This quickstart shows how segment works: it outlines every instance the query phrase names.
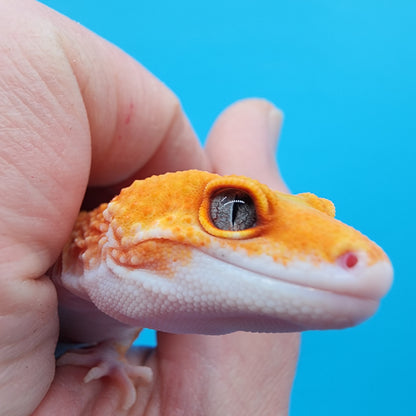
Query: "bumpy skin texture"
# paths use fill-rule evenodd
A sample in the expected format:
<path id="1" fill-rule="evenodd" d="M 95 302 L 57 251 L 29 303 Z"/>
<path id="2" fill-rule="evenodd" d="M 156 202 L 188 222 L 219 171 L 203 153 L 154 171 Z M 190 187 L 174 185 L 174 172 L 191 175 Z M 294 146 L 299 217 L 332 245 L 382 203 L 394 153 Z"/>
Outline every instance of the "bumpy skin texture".
<path id="1" fill-rule="evenodd" d="M 176 333 L 222 334 L 240 330 L 266 332 L 281 332 L 314 329 L 339 328 L 353 325 L 369 317 L 376 309 L 379 300 L 387 291 L 391 283 L 392 271 L 388 258 L 381 248 L 354 229 L 334 219 L 335 209 L 331 202 L 311 194 L 290 195 L 275 191 L 252 179 L 240 176 L 221 176 L 206 172 L 193 170 L 162 175 L 135 182 L 111 201 L 88 213 L 81 213 L 62 256 L 62 263 L 53 277 L 62 288 L 60 301 L 62 321 L 73 321 L 74 309 L 81 308 L 94 316 L 94 330 L 90 330 L 91 322 L 86 322 L 84 329 L 68 330 L 69 339 L 79 341 L 98 342 L 116 337 L 109 327 L 126 332 L 127 339 L 130 335 L 129 327 L 148 327 Z M 214 197 L 223 191 L 248 195 L 252 202 L 256 220 L 246 228 L 237 231 L 220 229 L 213 222 L 210 209 Z M 83 300 L 82 306 L 73 300 L 74 296 Z"/>

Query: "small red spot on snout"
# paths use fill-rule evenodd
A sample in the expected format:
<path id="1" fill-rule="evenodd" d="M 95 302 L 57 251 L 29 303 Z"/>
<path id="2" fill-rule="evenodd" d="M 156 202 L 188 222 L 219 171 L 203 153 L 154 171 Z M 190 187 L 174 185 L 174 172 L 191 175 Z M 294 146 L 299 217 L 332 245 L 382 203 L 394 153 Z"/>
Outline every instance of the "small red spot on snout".
<path id="1" fill-rule="evenodd" d="M 359 260 L 357 256 L 357 255 L 352 252 L 347 252 L 340 256 L 337 260 L 339 265 L 347 269 L 351 269 L 355 267 L 357 264 Z"/>

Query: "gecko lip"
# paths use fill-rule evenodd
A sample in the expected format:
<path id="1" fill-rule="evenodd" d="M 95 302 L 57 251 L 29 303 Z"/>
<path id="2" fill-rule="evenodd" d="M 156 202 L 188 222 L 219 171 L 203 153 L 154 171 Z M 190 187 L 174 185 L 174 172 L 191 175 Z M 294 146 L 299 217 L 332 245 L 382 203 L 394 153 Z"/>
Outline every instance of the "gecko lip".
<path id="1" fill-rule="evenodd" d="M 191 288 L 190 305 L 195 313 L 189 314 L 189 302 L 174 300 L 174 311 L 169 308 L 168 317 L 164 321 L 165 326 L 157 328 L 168 332 L 174 332 L 179 330 L 169 325 L 168 321 L 181 322 L 182 327 L 178 332 L 185 333 L 195 333 L 216 334 L 232 332 L 241 330 L 259 332 L 287 332 L 323 329 L 339 329 L 354 326 L 371 317 L 379 307 L 379 299 L 314 286 L 279 278 L 258 270 L 222 260 L 223 265 L 218 264 L 218 258 L 206 254 L 195 259 L 195 264 L 207 266 L 214 263 L 216 267 L 208 268 L 216 272 L 205 276 L 205 285 L 208 292 L 201 291 L 192 284 Z M 161 325 L 150 317 L 144 326 Z M 215 292 L 215 300 L 210 307 L 209 297 Z M 205 301 L 200 305 L 201 292 Z M 199 316 L 197 311 L 202 311 Z M 218 299 L 224 300 L 218 303 Z M 218 285 L 219 279 L 222 284 Z"/>
<path id="2" fill-rule="evenodd" d="M 324 263 L 317 266 L 311 262 L 298 260 L 294 260 L 287 265 L 277 265 L 273 259 L 265 255 L 261 259 L 261 267 L 258 263 L 254 267 L 249 257 L 240 255 L 236 251 L 233 258 L 225 258 L 206 252 L 204 253 L 209 256 L 238 268 L 263 276 L 263 277 L 312 290 L 335 294 L 348 297 L 372 301 L 379 301 L 388 291 L 392 284 L 393 270 L 390 262 L 386 260 L 369 266 L 367 262 L 367 253 L 348 251 L 338 257 L 334 264 Z"/>
<path id="3" fill-rule="evenodd" d="M 114 304 L 108 312 L 100 307 L 103 297 L 108 297 L 109 282 L 99 281 L 99 290 L 95 285 L 88 294 L 99 309 L 120 321 L 132 326 L 149 327 L 167 332 L 216 334 L 227 333 L 241 330 L 260 332 L 289 332 L 301 330 L 345 328 L 358 324 L 374 314 L 391 278 L 391 267 L 388 261 L 369 266 L 364 263 L 347 270 L 333 263 L 317 266 L 309 261 L 294 261 L 287 265 L 277 264 L 272 257 L 264 255 L 251 257 L 240 251 L 227 252 L 222 255 L 221 251 L 194 250 L 190 262 L 183 265 L 179 264 L 174 276 L 163 278 L 155 272 L 138 269 L 128 269 L 109 259 L 105 265 L 111 270 L 110 276 L 116 291 L 120 291 L 119 278 L 123 277 L 131 288 L 120 295 L 110 295 L 110 299 Z M 113 310 L 118 309 L 116 317 Z M 202 276 L 204 285 L 200 285 Z"/>
<path id="4" fill-rule="evenodd" d="M 364 276 L 351 276 L 359 283 L 359 277 L 363 278 L 364 284 L 357 287 L 347 287 L 343 286 L 333 287 L 323 284 L 329 282 L 328 276 L 321 280 L 319 285 L 314 282 L 308 282 L 307 278 L 303 279 L 290 279 L 287 275 L 282 277 L 276 274 L 265 273 L 243 265 L 232 264 L 232 266 L 240 268 L 243 276 L 246 272 L 257 274 L 263 281 L 262 286 L 264 290 L 269 292 L 268 299 L 280 298 L 275 302 L 277 306 L 281 298 L 285 298 L 289 305 L 289 312 L 282 311 L 278 312 L 280 331 L 294 331 L 294 324 L 299 326 L 298 330 L 325 329 L 338 329 L 353 326 L 362 322 L 369 318 L 376 312 L 381 298 L 385 293 L 391 281 L 391 265 L 387 263 L 373 268 L 361 264 L 362 267 L 353 265 L 364 270 Z M 263 317 L 264 325 L 262 331 L 267 332 L 274 331 L 275 326 L 273 313 Z M 380 285 L 374 284 L 373 279 L 376 275 L 382 278 Z M 302 270 L 303 277 L 308 276 L 306 270 Z M 248 315 L 246 323 L 251 319 Z M 255 328 L 258 322 L 252 327 Z M 244 282 L 240 282 L 243 287 Z"/>
<path id="5" fill-rule="evenodd" d="M 311 291 L 325 293 L 329 295 L 333 295 L 344 299 L 349 298 L 374 303 L 374 302 L 378 303 L 387 290 L 383 290 L 380 294 L 380 290 L 376 290 L 372 293 L 370 293 L 367 287 L 365 292 L 361 292 L 356 288 L 346 288 L 324 287 L 321 285 L 312 284 L 307 282 L 292 281 L 284 277 L 273 275 L 260 273 L 259 271 L 254 271 L 251 269 L 239 266 L 240 268 L 250 272 L 258 274 L 268 279 L 281 282 L 290 285 L 294 287 L 303 288 L 307 289 Z"/>

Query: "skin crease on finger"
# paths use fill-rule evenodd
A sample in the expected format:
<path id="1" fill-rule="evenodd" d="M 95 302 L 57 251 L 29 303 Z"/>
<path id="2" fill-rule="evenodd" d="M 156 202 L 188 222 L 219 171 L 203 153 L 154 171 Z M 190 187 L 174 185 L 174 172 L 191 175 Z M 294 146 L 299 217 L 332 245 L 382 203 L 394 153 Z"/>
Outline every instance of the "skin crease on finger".
<path id="1" fill-rule="evenodd" d="M 264 101 L 255 100 L 238 103 L 222 115 L 210 134 L 206 154 L 202 151 L 176 97 L 145 69 L 111 45 L 74 23 L 36 2 L 27 0 L 5 1 L 0 2 L 0 111 L 2 147 L 0 153 L 3 228 L 0 243 L 0 264 L 3 282 L 0 303 L 0 328 L 5 335 L 0 345 L 0 414 L 27 415 L 44 399 L 35 414 L 109 414 L 120 398 L 117 386 L 103 379 L 83 385 L 84 368 L 62 367 L 54 374 L 53 352 L 57 336 L 56 296 L 53 286 L 43 275 L 55 260 L 68 236 L 84 195 L 87 184 L 111 187 L 106 189 L 116 190 L 121 182 L 163 171 L 194 168 L 209 169 L 211 164 L 218 173 L 234 173 L 250 175 L 276 188 L 283 185 L 271 157 L 281 115 Z M 155 369 L 155 383 L 147 388 L 138 385 L 139 401 L 130 414 L 219 414 L 263 414 L 286 414 L 297 354 L 297 336 L 292 334 L 265 335 L 237 333 L 221 337 L 159 334 L 159 347 L 146 361 Z"/>

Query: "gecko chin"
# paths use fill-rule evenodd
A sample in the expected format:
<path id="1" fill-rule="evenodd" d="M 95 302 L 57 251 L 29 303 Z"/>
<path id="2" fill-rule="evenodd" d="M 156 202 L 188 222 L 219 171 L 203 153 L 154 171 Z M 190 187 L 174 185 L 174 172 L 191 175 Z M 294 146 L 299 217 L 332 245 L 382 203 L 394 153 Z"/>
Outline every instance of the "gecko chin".
<path id="1" fill-rule="evenodd" d="M 378 308 L 379 303 L 372 300 L 347 298 L 341 299 L 341 296 L 337 295 L 321 305 L 320 309 L 310 305 L 304 308 L 300 307 L 298 311 L 272 313 L 239 311 L 205 311 L 201 313 L 191 314 L 184 312 L 174 312 L 161 324 L 160 316 L 155 319 L 151 318 L 146 320 L 145 326 L 166 332 L 188 334 L 220 335 L 240 331 L 262 333 L 274 333 L 297 332 L 312 330 L 343 329 L 357 325 L 372 316 Z M 328 307 L 331 302 L 333 307 Z"/>
<path id="2" fill-rule="evenodd" d="M 344 305 L 338 304 L 336 309 L 328 310 L 328 316 L 324 317 L 313 313 L 300 313 L 296 316 L 292 315 L 288 316 L 284 319 L 275 317 L 244 314 L 226 317 L 212 317 L 200 326 L 196 327 L 191 323 L 191 327 L 187 327 L 184 332 L 209 334 L 212 335 L 217 335 L 240 331 L 260 333 L 273 333 L 300 332 L 314 330 L 343 329 L 357 325 L 364 321 L 373 315 L 378 307 L 378 302 L 373 301 L 361 300 L 357 302 L 350 299 L 343 299 Z"/>
<path id="3" fill-rule="evenodd" d="M 123 322 L 132 326 L 142 326 L 170 333 L 220 335 L 238 331 L 270 333 L 298 332 L 309 330 L 341 329 L 357 325 L 372 316 L 379 306 L 379 302 L 371 299 L 362 299 L 293 285 L 277 281 L 274 290 L 285 293 L 286 299 L 279 302 L 269 302 L 273 295 L 268 297 L 267 301 L 252 298 L 252 303 L 238 299 L 225 303 L 208 306 L 205 302 L 199 304 L 195 300 L 191 303 L 180 301 L 172 301 L 165 307 L 160 308 L 157 313 L 147 314 L 142 314 L 138 320 L 134 317 L 120 316 L 115 317 Z M 287 296 L 289 291 L 292 296 Z"/>

